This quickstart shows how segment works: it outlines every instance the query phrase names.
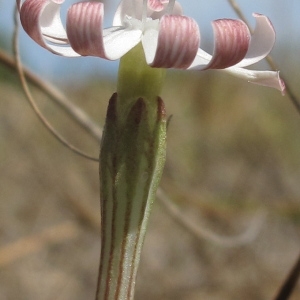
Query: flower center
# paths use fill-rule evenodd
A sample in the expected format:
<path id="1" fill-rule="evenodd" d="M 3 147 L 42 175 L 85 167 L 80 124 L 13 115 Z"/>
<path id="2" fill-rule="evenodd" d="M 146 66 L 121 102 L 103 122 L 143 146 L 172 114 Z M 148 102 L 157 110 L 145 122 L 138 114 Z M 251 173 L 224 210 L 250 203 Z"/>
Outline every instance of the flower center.
<path id="1" fill-rule="evenodd" d="M 172 13 L 175 5 L 175 0 L 143 0 L 142 9 L 142 14 L 140 18 L 137 18 L 132 16 L 126 15 L 123 21 L 123 25 L 128 28 L 132 30 L 140 30 L 144 33 L 147 29 L 158 29 L 159 20 L 163 15 Z"/>
<path id="2" fill-rule="evenodd" d="M 131 30 L 139 30 L 143 33 L 147 30 L 151 29 L 155 29 L 157 30 L 159 25 L 159 21 L 158 19 L 152 20 L 154 19 L 150 18 L 147 17 L 141 20 L 129 16 L 125 16 L 124 23 L 125 26 Z"/>

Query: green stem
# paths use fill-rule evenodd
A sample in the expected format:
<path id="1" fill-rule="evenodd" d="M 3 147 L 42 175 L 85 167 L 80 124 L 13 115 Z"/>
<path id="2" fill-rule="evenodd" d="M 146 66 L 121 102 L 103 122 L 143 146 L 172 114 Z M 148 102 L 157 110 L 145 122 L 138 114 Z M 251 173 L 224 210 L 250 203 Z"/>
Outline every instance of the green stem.
<path id="1" fill-rule="evenodd" d="M 165 69 L 153 68 L 149 67 L 145 60 L 143 49 L 141 44 L 139 44 L 134 48 L 121 59 L 120 62 L 118 78 L 117 91 L 119 101 L 118 104 L 118 114 L 121 120 L 127 117 L 128 111 L 136 100 L 141 97 L 146 101 L 150 103 L 149 108 L 154 115 L 156 114 L 155 105 L 151 105 L 151 103 L 155 103 L 156 98 L 160 95 L 165 77 L 166 71 Z"/>

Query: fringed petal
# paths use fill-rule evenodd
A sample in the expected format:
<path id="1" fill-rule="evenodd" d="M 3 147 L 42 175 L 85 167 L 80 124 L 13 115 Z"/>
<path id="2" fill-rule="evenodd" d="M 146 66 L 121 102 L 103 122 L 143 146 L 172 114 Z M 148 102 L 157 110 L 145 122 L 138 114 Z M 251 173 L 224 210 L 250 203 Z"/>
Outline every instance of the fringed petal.
<path id="1" fill-rule="evenodd" d="M 79 56 L 68 44 L 68 40 L 60 18 L 60 6 L 65 0 L 26 0 L 21 4 L 20 13 L 20 18 L 23 28 L 32 39 L 40 45 L 50 51 L 56 54 L 73 57 L 75 56 Z"/>
<path id="2" fill-rule="evenodd" d="M 145 31 L 142 41 L 147 62 L 151 67 L 174 68 L 186 69 L 193 61 L 198 49 L 200 41 L 200 35 L 197 23 L 191 18 L 183 16 L 166 15 L 162 17 L 159 23 L 159 32 L 153 29 Z"/>
<path id="3" fill-rule="evenodd" d="M 222 70 L 235 76 L 246 80 L 251 83 L 257 84 L 263 86 L 274 88 L 282 92 L 283 96 L 285 91 L 285 86 L 284 81 L 280 78 L 279 73 L 280 72 L 272 71 L 260 71 L 244 69 L 244 68 L 231 67 L 226 69 Z"/>
<path id="4" fill-rule="evenodd" d="M 98 2 L 84 2 L 75 4 L 69 9 L 67 19 L 67 33 L 70 44 L 76 52 L 83 56 L 95 56 L 111 60 L 118 59 L 140 42 L 142 33 L 141 30 L 122 27 L 114 27 L 103 30 L 102 26 L 104 10 L 103 4 Z"/>
<path id="5" fill-rule="evenodd" d="M 223 69 L 235 65 L 242 60 L 245 56 L 247 52 L 249 47 L 250 35 L 249 29 L 245 23 L 239 20 L 224 19 L 220 19 L 212 22 L 214 33 L 215 39 L 215 43 L 214 52 L 211 60 L 205 69 Z"/>
<path id="6" fill-rule="evenodd" d="M 245 57 L 241 62 L 236 65 L 238 67 L 243 67 L 251 65 L 263 59 L 269 54 L 273 47 L 275 42 L 276 36 L 275 31 L 272 24 L 269 19 L 265 16 L 260 14 L 253 14 L 256 20 L 256 24 L 254 32 L 252 36 L 249 48 L 247 53 Z"/>

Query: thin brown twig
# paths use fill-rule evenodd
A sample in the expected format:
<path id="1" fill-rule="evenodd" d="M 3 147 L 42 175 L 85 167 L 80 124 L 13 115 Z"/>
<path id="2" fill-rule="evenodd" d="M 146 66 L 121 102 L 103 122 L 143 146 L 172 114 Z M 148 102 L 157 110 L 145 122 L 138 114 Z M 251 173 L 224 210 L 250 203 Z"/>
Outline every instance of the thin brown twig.
<path id="1" fill-rule="evenodd" d="M 178 206 L 166 195 L 162 189 L 159 189 L 157 193 L 158 198 L 165 209 L 170 216 L 174 219 L 186 230 L 191 234 L 198 239 L 205 239 L 223 247 L 236 247 L 251 243 L 257 236 L 262 226 L 266 216 L 265 212 L 260 212 L 255 216 L 246 230 L 242 233 L 238 235 L 234 236 L 227 236 L 219 235 L 213 232 L 206 228 L 203 228 L 197 224 L 188 216 L 182 213 Z"/>
<path id="2" fill-rule="evenodd" d="M 94 138 L 98 141 L 102 140 L 101 139 L 102 133 L 102 128 L 97 124 L 79 107 L 75 104 L 70 101 L 65 95 L 54 86 L 29 70 L 26 67 L 22 66 L 22 69 L 25 77 L 29 82 L 40 90 L 53 100 L 57 104 L 76 122 L 84 129 Z M 15 59 L 0 49 L 0 62 L 4 65 L 9 68 L 13 71 L 17 71 L 17 68 Z"/>
<path id="3" fill-rule="evenodd" d="M 296 95 L 293 92 L 284 75 L 283 76 L 281 71 L 280 76 L 285 84 L 285 91 L 286 93 L 289 97 L 299 114 L 300 114 L 300 101 Z M 233 9 L 239 18 L 245 22 L 245 23 L 248 27 L 251 33 L 253 33 L 253 29 L 250 25 L 247 19 L 243 13 L 239 6 L 235 0 L 227 0 L 229 4 Z M 269 55 L 265 58 L 270 67 L 273 71 L 277 71 L 279 69 L 272 57 L 273 56 Z"/>
<path id="4" fill-rule="evenodd" d="M 275 296 L 274 300 L 288 300 L 290 297 L 293 291 L 294 290 L 298 280 L 299 280 L 300 274 L 300 254 L 287 277 L 276 296 Z"/>
<path id="5" fill-rule="evenodd" d="M 64 145 L 75 153 L 88 159 L 95 161 L 99 161 L 99 159 L 92 156 L 80 150 L 76 147 L 68 142 L 64 137 L 60 135 L 48 121 L 41 112 L 37 106 L 31 93 L 26 80 L 23 70 L 19 52 L 18 41 L 19 24 L 18 19 L 18 11 L 16 7 L 14 17 L 15 25 L 13 39 L 13 47 L 16 63 L 16 67 L 18 71 L 20 80 L 27 99 L 36 114 L 41 121 L 44 125 L 52 134 L 52 135 Z"/>

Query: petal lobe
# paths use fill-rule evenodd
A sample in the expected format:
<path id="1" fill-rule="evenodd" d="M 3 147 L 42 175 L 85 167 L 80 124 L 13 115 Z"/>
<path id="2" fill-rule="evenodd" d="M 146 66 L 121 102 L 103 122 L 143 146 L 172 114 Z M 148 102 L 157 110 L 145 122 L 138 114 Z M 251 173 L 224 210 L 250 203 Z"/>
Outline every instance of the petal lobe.
<path id="1" fill-rule="evenodd" d="M 148 39 L 147 38 L 147 33 L 142 41 L 145 50 L 146 60 L 152 67 L 165 68 L 175 68 L 186 69 L 193 61 L 196 55 L 200 41 L 200 35 L 197 23 L 193 19 L 184 16 L 164 15 L 160 21 L 157 39 L 157 46 L 155 52 L 148 50 L 151 48 L 147 45 L 153 42 L 153 37 Z"/>

